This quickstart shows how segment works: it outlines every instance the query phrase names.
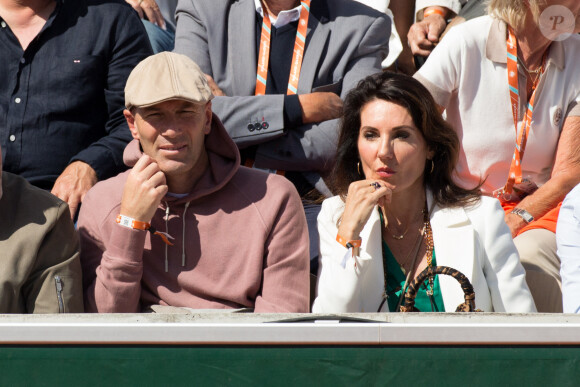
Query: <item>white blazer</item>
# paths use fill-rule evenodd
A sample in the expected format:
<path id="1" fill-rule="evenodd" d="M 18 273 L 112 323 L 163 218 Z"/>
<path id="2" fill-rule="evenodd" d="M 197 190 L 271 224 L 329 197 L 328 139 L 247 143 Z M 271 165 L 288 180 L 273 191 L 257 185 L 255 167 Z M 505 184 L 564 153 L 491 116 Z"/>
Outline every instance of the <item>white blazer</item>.
<path id="1" fill-rule="evenodd" d="M 430 215 L 437 264 L 454 268 L 466 275 L 474 287 L 476 307 L 487 312 L 536 312 L 536 308 L 525 279 L 525 273 L 498 200 L 483 196 L 480 203 L 467 208 L 442 208 L 435 206 Z M 344 203 L 338 195 L 324 201 L 318 219 L 318 228 L 320 236 L 320 261 L 316 296 L 312 311 L 317 313 L 376 312 L 381 302 L 384 289 L 381 222 L 377 210 L 373 211 L 369 220 L 360 234 L 362 241 L 359 256 L 352 257 L 351 252 L 336 241 L 337 223 L 344 210 Z M 458 282 L 453 277 L 440 275 L 440 285 L 446 312 L 454 312 L 458 305 L 464 302 L 464 295 Z M 432 194 L 427 190 L 428 208 L 432 208 Z M 386 302 L 381 310 L 388 313 L 388 306 Z"/>

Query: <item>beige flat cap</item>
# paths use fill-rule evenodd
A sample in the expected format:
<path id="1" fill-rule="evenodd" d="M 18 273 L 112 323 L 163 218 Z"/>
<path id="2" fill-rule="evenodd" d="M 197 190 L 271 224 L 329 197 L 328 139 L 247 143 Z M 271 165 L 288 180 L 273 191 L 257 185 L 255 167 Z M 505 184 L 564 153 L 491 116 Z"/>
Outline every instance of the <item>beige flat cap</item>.
<path id="1" fill-rule="evenodd" d="M 184 100 L 198 104 L 204 104 L 214 98 L 205 75 L 196 63 L 186 56 L 169 52 L 162 52 L 148 57 L 142 61 L 133 69 L 128 78 L 125 89 L 125 106 L 129 109 L 136 107 L 146 107 L 170 100 Z"/>

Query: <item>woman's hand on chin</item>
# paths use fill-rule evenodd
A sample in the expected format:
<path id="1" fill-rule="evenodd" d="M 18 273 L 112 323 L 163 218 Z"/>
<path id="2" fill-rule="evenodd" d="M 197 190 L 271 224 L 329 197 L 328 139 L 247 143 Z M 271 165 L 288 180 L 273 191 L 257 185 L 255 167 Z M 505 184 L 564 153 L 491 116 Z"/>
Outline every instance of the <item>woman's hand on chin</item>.
<path id="1" fill-rule="evenodd" d="M 368 220 L 374 208 L 378 205 L 383 207 L 389 204 L 391 200 L 392 190 L 387 187 L 383 181 L 370 179 L 352 182 L 349 187 L 345 205 L 345 210 L 342 217 L 338 231 L 339 235 L 348 240 L 359 239 L 360 232 L 364 227 Z"/>

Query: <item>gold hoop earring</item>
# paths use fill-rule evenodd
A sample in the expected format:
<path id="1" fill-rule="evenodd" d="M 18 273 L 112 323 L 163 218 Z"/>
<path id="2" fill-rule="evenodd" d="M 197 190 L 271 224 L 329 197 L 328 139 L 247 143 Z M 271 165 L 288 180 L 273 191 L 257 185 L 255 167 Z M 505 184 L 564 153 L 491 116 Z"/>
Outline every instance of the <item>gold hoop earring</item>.
<path id="1" fill-rule="evenodd" d="M 358 174 L 362 176 L 362 174 L 360 170 L 360 162 L 357 162 L 357 170 Z"/>
<path id="2" fill-rule="evenodd" d="M 432 158 L 431 161 L 431 168 L 430 173 L 432 174 L 434 170 L 434 162 Z"/>

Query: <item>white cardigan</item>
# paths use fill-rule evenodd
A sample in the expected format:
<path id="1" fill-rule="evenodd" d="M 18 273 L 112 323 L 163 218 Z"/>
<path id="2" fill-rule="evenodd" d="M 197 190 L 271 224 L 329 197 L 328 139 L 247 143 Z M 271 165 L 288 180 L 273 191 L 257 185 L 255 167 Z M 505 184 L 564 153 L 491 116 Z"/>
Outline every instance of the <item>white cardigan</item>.
<path id="1" fill-rule="evenodd" d="M 466 275 L 474 286 L 476 307 L 487 312 L 536 312 L 536 307 L 525 280 L 525 274 L 509 230 L 504 220 L 504 213 L 497 199 L 483 196 L 480 203 L 468 208 L 441 208 L 436 205 L 431 214 L 431 223 L 437 264 L 454 268 Z M 337 222 L 344 210 L 344 203 L 339 196 L 324 200 L 318 219 L 318 228 L 320 236 L 320 261 L 316 297 L 313 307 L 315 313 L 376 312 L 381 302 L 384 288 L 381 223 L 377 209 L 373 211 L 369 220 L 360 234 L 362 241 L 359 256 L 352 257 L 349 251 L 336 241 Z M 453 277 L 440 275 L 440 285 L 446 312 L 454 312 L 457 306 L 464 301 L 463 290 Z M 428 207 L 432 208 L 432 196 L 428 190 Z M 389 312 L 386 302 L 381 311 Z"/>

